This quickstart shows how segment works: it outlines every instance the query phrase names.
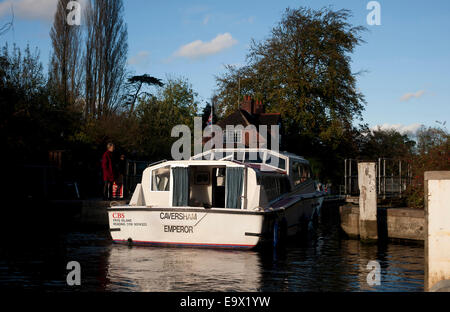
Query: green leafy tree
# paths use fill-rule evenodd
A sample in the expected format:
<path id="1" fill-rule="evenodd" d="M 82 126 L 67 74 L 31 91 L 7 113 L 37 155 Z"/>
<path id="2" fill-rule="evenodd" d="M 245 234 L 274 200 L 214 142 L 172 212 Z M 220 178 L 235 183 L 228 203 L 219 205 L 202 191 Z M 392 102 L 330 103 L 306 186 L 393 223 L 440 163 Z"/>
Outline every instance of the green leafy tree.
<path id="1" fill-rule="evenodd" d="M 48 150 L 57 148 L 62 149 L 66 147 L 68 137 L 80 121 L 79 115 L 74 112 L 60 109 L 49 102 L 50 93 L 47 87 L 47 83 L 39 57 L 39 50 L 32 52 L 29 46 L 22 51 L 14 45 L 11 50 L 6 44 L 0 51 L 0 61 L 2 65 L 0 72 L 0 140 L 6 144 L 7 151 L 5 155 L 13 162 L 35 162 L 46 161 Z"/>
<path id="2" fill-rule="evenodd" d="M 348 22 L 351 13 L 346 10 L 333 11 L 327 8 L 316 10 L 300 8 L 298 9 L 287 9 L 278 25 L 273 28 L 269 37 L 259 42 L 252 41 L 248 58 L 248 64 L 242 68 L 228 67 L 228 71 L 222 76 L 217 78 L 220 113 L 225 115 L 234 110 L 241 93 L 252 94 L 256 97 L 262 99 L 269 111 L 281 112 L 283 119 L 283 123 L 287 134 L 296 137 L 300 136 L 312 143 L 333 143 L 334 138 L 342 135 L 343 131 L 350 128 L 354 119 L 360 117 L 364 107 L 364 97 L 356 88 L 356 75 L 351 70 L 351 54 L 356 46 L 363 42 L 360 35 L 364 28 L 351 26 Z"/>
<path id="3" fill-rule="evenodd" d="M 410 138 L 407 134 L 402 134 L 394 129 L 384 130 L 378 128 L 374 130 L 365 132 L 361 136 L 359 158 L 367 160 L 375 160 L 379 158 L 409 159 L 412 156 L 416 142 Z"/>
<path id="4" fill-rule="evenodd" d="M 162 89 L 158 92 L 157 96 L 153 96 L 145 98 L 141 98 L 137 108 L 136 115 L 139 120 L 140 126 L 139 145 L 141 149 L 140 153 L 152 159 L 167 158 L 171 158 L 171 147 L 176 138 L 171 138 L 171 132 L 173 127 L 180 124 L 188 125 L 193 130 L 193 120 L 197 113 L 198 108 L 197 93 L 193 90 L 191 85 L 188 80 L 181 78 L 169 78 Z"/>
<path id="5" fill-rule="evenodd" d="M 348 10 L 334 11 L 328 8 L 317 10 L 304 8 L 292 9 L 287 8 L 280 21 L 274 28 L 266 39 L 259 41 L 252 40 L 245 67 L 228 66 L 224 74 L 216 77 L 217 84 L 218 114 L 223 117 L 236 110 L 242 95 L 250 95 L 263 101 L 267 112 L 279 112 L 282 116 L 283 133 L 282 148 L 312 159 L 323 174 L 319 177 L 325 180 L 332 179 L 337 181 L 341 175 L 335 168 L 343 168 L 343 159 L 355 154 L 357 150 L 354 143 L 358 135 L 358 130 L 353 125 L 355 121 L 361 120 L 365 102 L 364 96 L 358 91 L 356 78 L 358 74 L 351 71 L 351 55 L 356 47 L 363 42 L 361 34 L 366 28 L 359 26 L 352 26 L 348 21 L 351 15 Z"/>
<path id="6" fill-rule="evenodd" d="M 143 86 L 155 86 L 160 87 L 164 86 L 163 82 L 159 79 L 151 76 L 147 74 L 142 75 L 132 76 L 128 78 L 128 86 L 130 90 L 127 96 L 128 100 L 128 104 L 131 108 L 129 110 L 131 114 L 134 112 L 134 108 L 137 100 L 140 96 L 144 95 L 151 96 L 151 94 L 147 92 L 141 92 Z"/>

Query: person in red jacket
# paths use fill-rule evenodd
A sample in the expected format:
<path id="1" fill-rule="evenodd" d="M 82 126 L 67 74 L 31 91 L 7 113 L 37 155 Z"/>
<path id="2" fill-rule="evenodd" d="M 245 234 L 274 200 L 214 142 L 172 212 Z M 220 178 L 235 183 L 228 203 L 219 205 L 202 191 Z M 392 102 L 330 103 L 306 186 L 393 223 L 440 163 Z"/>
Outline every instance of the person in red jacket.
<path id="1" fill-rule="evenodd" d="M 108 143 L 107 146 L 107 150 L 103 155 L 101 165 L 102 163 L 103 179 L 104 183 L 103 196 L 104 200 L 110 200 L 112 197 L 112 188 L 114 180 L 113 165 L 113 158 L 114 144 L 112 143 Z"/>

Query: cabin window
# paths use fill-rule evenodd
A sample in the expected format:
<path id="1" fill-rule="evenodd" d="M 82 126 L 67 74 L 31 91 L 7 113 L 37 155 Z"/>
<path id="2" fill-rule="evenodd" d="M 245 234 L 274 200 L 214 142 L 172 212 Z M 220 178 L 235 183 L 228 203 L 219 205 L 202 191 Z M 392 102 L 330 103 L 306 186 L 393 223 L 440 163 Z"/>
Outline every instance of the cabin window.
<path id="1" fill-rule="evenodd" d="M 242 130 L 225 130 L 223 135 L 224 143 L 242 143 Z"/>
<path id="2" fill-rule="evenodd" d="M 302 183 L 306 181 L 311 177 L 311 173 L 310 168 L 308 165 L 302 164 L 301 167 L 301 181 Z"/>
<path id="3" fill-rule="evenodd" d="M 269 165 L 271 165 L 280 169 L 285 170 L 286 168 L 286 164 L 285 159 L 277 157 L 278 156 L 270 155 L 268 153 L 267 158 L 265 163 Z"/>
<path id="4" fill-rule="evenodd" d="M 269 175 L 267 176 L 261 176 L 260 178 L 260 182 L 263 186 L 267 196 L 268 202 L 272 201 L 286 193 L 290 192 L 291 190 L 289 181 L 287 177 L 285 176 L 273 176 Z"/>
<path id="5" fill-rule="evenodd" d="M 293 162 L 292 169 L 292 179 L 294 183 L 294 185 L 299 185 L 301 182 L 302 184 L 301 177 L 301 164 L 298 162 Z"/>
<path id="6" fill-rule="evenodd" d="M 292 178 L 294 182 L 294 185 L 298 185 L 308 180 L 311 176 L 311 172 L 310 167 L 306 164 L 305 164 L 298 162 L 293 162 L 292 167 Z"/>
<path id="7" fill-rule="evenodd" d="M 152 171 L 152 191 L 170 191 L 170 166 L 166 166 Z"/>

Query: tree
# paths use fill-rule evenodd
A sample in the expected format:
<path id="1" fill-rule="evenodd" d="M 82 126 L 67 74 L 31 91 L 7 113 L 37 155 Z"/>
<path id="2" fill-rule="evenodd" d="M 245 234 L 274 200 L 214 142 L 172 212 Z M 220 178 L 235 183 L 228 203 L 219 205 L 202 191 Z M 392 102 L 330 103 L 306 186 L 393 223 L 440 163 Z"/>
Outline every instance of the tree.
<path id="1" fill-rule="evenodd" d="M 171 111 L 171 115 L 167 117 L 171 118 L 172 124 L 184 124 L 190 126 L 193 130 L 193 117 L 197 116 L 198 104 L 197 98 L 198 94 L 193 89 L 192 85 L 186 78 L 168 78 L 164 88 L 159 93 L 158 97 Z"/>
<path id="2" fill-rule="evenodd" d="M 137 76 L 131 76 L 128 80 L 129 87 L 131 88 L 130 93 L 128 96 L 129 99 L 130 113 L 133 113 L 136 101 L 141 95 L 143 93 L 148 96 L 151 96 L 151 94 L 144 92 L 141 93 L 141 90 L 144 85 L 151 86 L 156 86 L 160 87 L 165 86 L 160 79 L 151 76 L 147 74 Z"/>
<path id="3" fill-rule="evenodd" d="M 10 21 L 0 26 L 0 36 L 5 34 L 6 33 L 12 28 L 13 28 L 14 22 L 14 12 L 12 6 L 11 9 L 12 16 Z"/>
<path id="4" fill-rule="evenodd" d="M 417 154 L 413 155 L 410 161 L 412 169 L 412 181 L 407 190 L 407 201 L 409 207 L 424 208 L 424 172 L 429 171 L 450 170 L 450 135 L 445 127 L 445 123 L 440 126 L 427 128 L 423 127 L 418 131 L 417 136 L 418 145 Z"/>
<path id="5" fill-rule="evenodd" d="M 27 103 L 31 105 L 30 99 L 41 92 L 45 86 L 46 82 L 43 72 L 43 67 L 40 61 L 40 54 L 37 48 L 32 52 L 30 47 L 28 44 L 23 52 L 14 44 L 10 53 L 8 44 L 5 44 L 1 51 L 2 55 L 2 61 L 6 66 L 1 68 L 3 87 L 13 89 L 21 95 Z"/>
<path id="6" fill-rule="evenodd" d="M 379 128 L 374 130 L 368 131 L 361 135 L 360 150 L 359 158 L 367 160 L 375 160 L 379 158 L 409 159 L 412 156 L 416 142 L 410 138 L 407 134 L 402 134 L 394 129 L 383 130 Z"/>
<path id="7" fill-rule="evenodd" d="M 225 75 L 217 77 L 219 106 L 219 111 L 225 115 L 234 110 L 241 94 L 252 94 L 257 98 L 262 99 L 268 111 L 281 112 L 286 134 L 292 137 L 294 142 L 302 141 L 306 144 L 314 146 L 331 143 L 349 129 L 355 118 L 360 118 L 364 107 L 364 96 L 356 89 L 356 75 L 351 70 L 351 54 L 362 41 L 359 34 L 365 29 L 361 27 L 352 27 L 347 21 L 351 13 L 346 10 L 333 11 L 326 8 L 319 10 L 301 9 L 287 9 L 280 22 L 272 31 L 268 38 L 260 42 L 252 41 L 248 57 L 248 64 L 240 68 L 228 66 Z"/>
<path id="8" fill-rule="evenodd" d="M 0 139 L 6 147 L 4 155 L 12 163 L 20 161 L 31 161 L 35 163 L 48 158 L 48 150 L 53 148 L 64 149 L 65 141 L 75 126 L 79 122 L 77 114 L 63 110 L 56 109 L 49 101 L 49 92 L 38 50 L 32 51 L 28 45 L 23 52 L 14 45 L 11 50 L 6 44 L 0 51 Z"/>
<path id="9" fill-rule="evenodd" d="M 158 92 L 157 96 L 151 96 L 139 99 L 139 104 L 136 111 L 136 115 L 139 120 L 140 126 L 140 134 L 137 139 L 142 154 L 151 159 L 157 159 L 162 157 L 171 158 L 171 147 L 176 138 L 171 138 L 171 131 L 174 126 L 182 124 L 187 125 L 193 130 L 193 120 L 197 113 L 198 102 L 197 99 L 197 93 L 193 90 L 191 85 L 188 80 L 181 78 L 169 78 L 166 83 L 163 89 Z"/>
<path id="10" fill-rule="evenodd" d="M 336 168 L 344 168 L 343 160 L 355 153 L 354 139 L 359 135 L 353 124 L 357 120 L 361 120 L 365 102 L 364 96 L 358 90 L 356 84 L 357 73 L 351 71 L 351 56 L 356 46 L 364 42 L 360 35 L 366 28 L 359 26 L 353 27 L 348 21 L 351 15 L 348 10 L 333 11 L 327 8 L 315 10 L 305 8 L 293 9 L 288 8 L 277 25 L 272 30 L 269 36 L 261 41 L 252 40 L 245 65 L 241 67 L 228 66 L 224 74 L 216 77 L 218 104 L 217 112 L 222 117 L 234 111 L 243 95 L 250 95 L 264 102 L 267 112 L 280 112 L 282 117 L 283 136 L 281 149 L 290 151 L 304 156 L 314 161 L 316 167 L 324 174 L 319 177 L 324 180 L 332 179 L 336 184 L 342 175 Z"/>
<path id="11" fill-rule="evenodd" d="M 429 127 L 427 128 L 423 126 L 418 130 L 417 135 L 418 146 L 417 146 L 419 154 L 426 154 L 435 148 L 441 146 L 445 145 L 449 140 L 449 134 L 445 127 L 445 122 L 441 125 L 444 127 Z"/>
<path id="12" fill-rule="evenodd" d="M 51 87 L 54 91 L 56 100 L 65 107 L 75 104 L 81 94 L 82 63 L 81 62 L 81 26 L 69 25 L 66 20 L 67 16 L 67 5 L 71 0 L 59 0 L 56 11 L 52 28 L 50 32 L 50 36 L 53 50 L 51 57 L 49 72 L 49 82 Z"/>
<path id="13" fill-rule="evenodd" d="M 85 88 L 86 114 L 98 117 L 116 110 L 120 100 L 122 99 L 122 89 L 125 78 L 125 72 L 128 48 L 127 39 L 127 27 L 123 19 L 124 9 L 122 0 L 92 0 L 87 10 L 86 18 L 87 22 L 86 49 L 84 60 L 85 64 Z"/>

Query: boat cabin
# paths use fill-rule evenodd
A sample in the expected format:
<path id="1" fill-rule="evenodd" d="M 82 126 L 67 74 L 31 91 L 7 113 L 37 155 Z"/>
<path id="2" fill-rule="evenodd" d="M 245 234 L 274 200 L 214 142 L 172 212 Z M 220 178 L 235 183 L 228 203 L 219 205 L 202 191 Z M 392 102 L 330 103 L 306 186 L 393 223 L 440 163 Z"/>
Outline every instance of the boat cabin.
<path id="1" fill-rule="evenodd" d="M 175 161 L 165 161 L 152 165 L 144 171 L 142 181 L 137 187 L 129 205 L 169 208 L 183 207 L 202 208 L 242 209 L 253 210 L 266 207 L 286 194 L 290 193 L 311 181 L 311 173 L 308 161 L 303 158 L 293 154 L 283 153 L 262 149 L 214 149 L 193 157 L 189 160 Z"/>

